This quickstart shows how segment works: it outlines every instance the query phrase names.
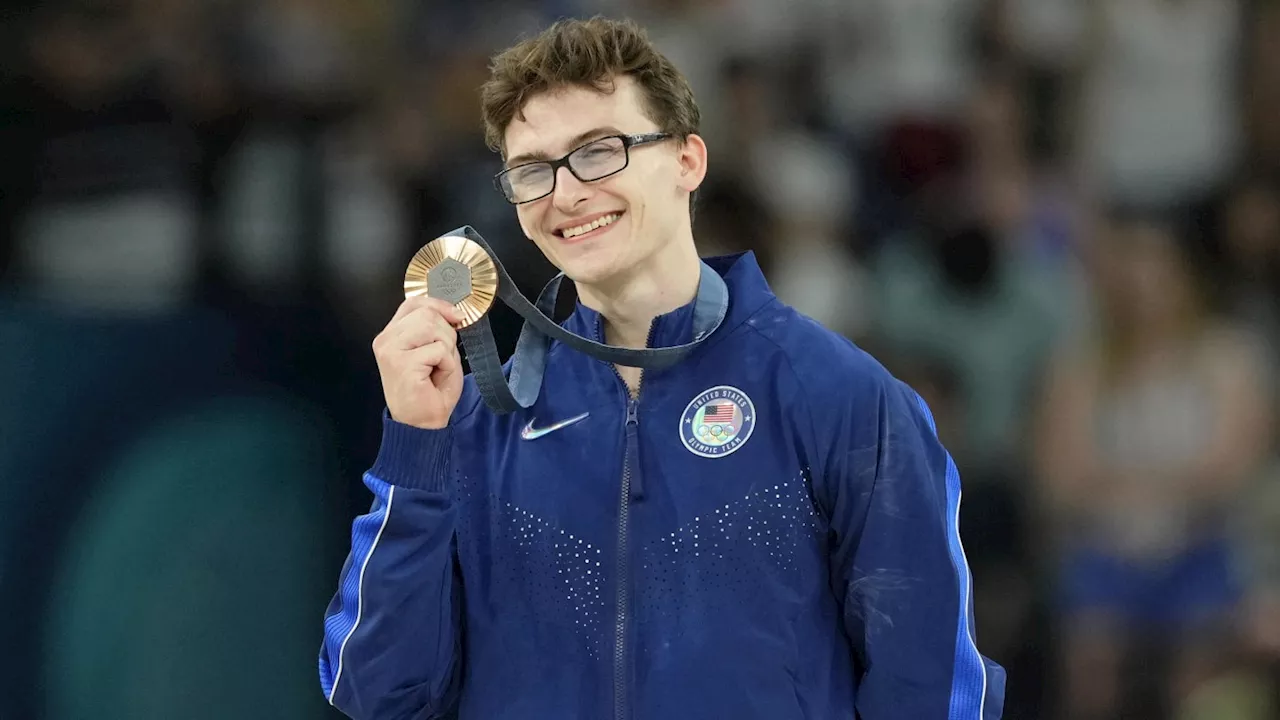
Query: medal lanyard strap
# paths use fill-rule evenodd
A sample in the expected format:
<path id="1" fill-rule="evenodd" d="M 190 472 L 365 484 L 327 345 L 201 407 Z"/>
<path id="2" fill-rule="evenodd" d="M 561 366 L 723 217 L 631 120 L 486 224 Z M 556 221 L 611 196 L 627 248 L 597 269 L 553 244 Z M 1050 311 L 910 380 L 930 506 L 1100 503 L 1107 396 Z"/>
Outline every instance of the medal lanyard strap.
<path id="1" fill-rule="evenodd" d="M 471 226 L 464 226 L 445 235 L 464 237 L 478 244 L 491 258 L 498 274 L 497 296 L 525 320 L 512 357 L 509 379 L 505 377 L 487 315 L 458 332 L 480 393 L 492 411 L 503 414 L 532 406 L 540 391 L 552 338 L 602 362 L 646 369 L 660 369 L 670 367 L 686 357 L 720 327 L 727 313 L 729 296 L 727 287 L 720 275 L 702 262 L 698 291 L 694 302 L 693 341 L 684 344 L 659 348 L 636 349 L 619 347 L 597 342 L 568 331 L 552 320 L 564 274 L 557 274 L 542 290 L 535 305 L 523 296 L 488 243 Z"/>

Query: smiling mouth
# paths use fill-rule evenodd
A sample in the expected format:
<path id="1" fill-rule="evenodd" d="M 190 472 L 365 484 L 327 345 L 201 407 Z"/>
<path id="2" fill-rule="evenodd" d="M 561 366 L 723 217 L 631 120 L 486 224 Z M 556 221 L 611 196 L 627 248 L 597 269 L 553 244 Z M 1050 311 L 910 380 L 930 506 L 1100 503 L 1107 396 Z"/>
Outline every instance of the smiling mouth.
<path id="1" fill-rule="evenodd" d="M 623 213 L 619 212 L 603 216 L 591 222 L 577 226 L 555 231 L 556 235 L 565 239 L 573 239 L 599 229 L 610 225 L 620 219 Z"/>

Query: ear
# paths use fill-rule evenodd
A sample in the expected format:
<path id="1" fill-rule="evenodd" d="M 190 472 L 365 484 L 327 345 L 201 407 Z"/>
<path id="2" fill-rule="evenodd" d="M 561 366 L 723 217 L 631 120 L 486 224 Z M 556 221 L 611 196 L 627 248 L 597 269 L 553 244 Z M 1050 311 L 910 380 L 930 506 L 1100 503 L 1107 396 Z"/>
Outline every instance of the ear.
<path id="1" fill-rule="evenodd" d="M 681 169 L 678 186 L 685 191 L 691 193 L 698 189 L 706 176 L 708 157 L 707 147 L 703 139 L 698 134 L 690 134 L 679 147 L 677 159 Z"/>

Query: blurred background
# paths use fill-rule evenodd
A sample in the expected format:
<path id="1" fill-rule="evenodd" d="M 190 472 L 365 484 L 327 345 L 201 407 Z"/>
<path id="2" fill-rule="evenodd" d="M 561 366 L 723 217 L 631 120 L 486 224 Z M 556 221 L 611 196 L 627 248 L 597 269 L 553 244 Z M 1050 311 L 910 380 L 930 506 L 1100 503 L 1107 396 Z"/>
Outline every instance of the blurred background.
<path id="1" fill-rule="evenodd" d="M 397 307 L 405 264 L 421 243 L 466 223 L 482 229 L 529 295 L 553 274 L 490 181 L 500 161 L 483 147 L 477 93 L 490 54 L 562 15 L 631 15 L 688 75 L 703 108 L 712 164 L 694 222 L 703 254 L 754 250 L 781 298 L 863 345 L 928 398 L 965 481 L 962 529 L 974 576 L 980 647 L 1010 671 L 1006 718 L 1152 718 L 1248 720 L 1280 717 L 1280 388 L 1280 3 L 1264 0 L 219 0 L 27 0 L 0 10 L 0 607 L 0 718 L 26 720 L 335 719 L 320 695 L 315 665 L 323 614 L 347 548 L 350 520 L 370 503 L 358 479 L 377 453 L 382 396 L 369 343 Z M 502 305 L 493 314 L 504 354 L 512 348 L 519 320 Z"/>

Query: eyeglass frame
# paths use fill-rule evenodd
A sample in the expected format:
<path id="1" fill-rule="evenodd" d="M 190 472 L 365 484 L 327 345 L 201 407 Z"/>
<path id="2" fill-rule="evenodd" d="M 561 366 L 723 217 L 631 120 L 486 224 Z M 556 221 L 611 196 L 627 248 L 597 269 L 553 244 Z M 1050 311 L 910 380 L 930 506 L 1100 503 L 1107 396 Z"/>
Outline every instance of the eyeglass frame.
<path id="1" fill-rule="evenodd" d="M 674 137 L 674 133 L 661 132 L 607 135 L 590 140 L 576 147 L 558 159 L 531 161 L 505 169 L 493 176 L 494 186 L 511 205 L 527 204 L 546 198 L 555 192 L 558 182 L 558 170 L 563 167 L 568 168 L 570 172 L 579 182 L 586 183 L 596 182 L 621 172 L 630 166 L 630 149 L 636 146 L 662 141 Z M 587 180 L 579 176 L 569 161 L 570 157 L 581 150 L 602 141 L 616 138 L 623 142 L 624 162 L 621 167 L 604 175 Z M 550 165 L 552 172 L 552 184 L 547 192 L 534 198 L 518 201 L 512 200 L 502 185 L 502 178 L 511 172 L 532 165 Z"/>

